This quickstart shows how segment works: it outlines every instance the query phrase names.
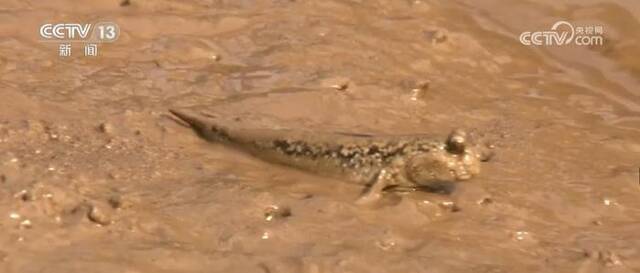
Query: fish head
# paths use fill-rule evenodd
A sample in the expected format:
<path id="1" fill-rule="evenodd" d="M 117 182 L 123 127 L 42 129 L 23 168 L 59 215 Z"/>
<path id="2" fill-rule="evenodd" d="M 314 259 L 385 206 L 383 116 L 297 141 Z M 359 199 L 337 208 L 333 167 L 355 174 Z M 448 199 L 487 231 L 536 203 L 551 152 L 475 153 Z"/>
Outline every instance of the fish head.
<path id="1" fill-rule="evenodd" d="M 434 146 L 426 151 L 414 154 L 408 161 L 406 165 L 406 174 L 408 179 L 417 185 L 422 186 L 428 186 L 439 183 L 446 182 L 463 181 L 468 180 L 480 174 L 481 167 L 481 163 L 488 160 L 493 155 L 490 149 L 487 145 L 474 141 L 469 134 L 465 131 L 457 129 L 453 131 L 444 142 Z"/>

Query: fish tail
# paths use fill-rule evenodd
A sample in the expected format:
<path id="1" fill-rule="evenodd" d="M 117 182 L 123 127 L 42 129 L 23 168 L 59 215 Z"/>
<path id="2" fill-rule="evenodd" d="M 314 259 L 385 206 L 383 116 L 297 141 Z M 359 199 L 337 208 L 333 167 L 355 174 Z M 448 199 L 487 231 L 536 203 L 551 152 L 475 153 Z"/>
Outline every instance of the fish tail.
<path id="1" fill-rule="evenodd" d="M 179 110 L 169 109 L 168 111 L 180 120 L 186 123 L 197 133 L 202 137 L 208 140 L 212 141 L 216 141 L 229 140 L 229 135 L 226 129 L 216 125 L 208 123 L 192 115 Z"/>

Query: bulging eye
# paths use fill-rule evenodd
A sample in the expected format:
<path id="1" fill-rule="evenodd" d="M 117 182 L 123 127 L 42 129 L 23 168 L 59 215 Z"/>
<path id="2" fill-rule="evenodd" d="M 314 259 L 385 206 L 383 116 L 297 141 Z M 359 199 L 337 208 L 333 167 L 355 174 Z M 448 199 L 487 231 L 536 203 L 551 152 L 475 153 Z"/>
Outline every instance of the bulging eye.
<path id="1" fill-rule="evenodd" d="M 467 138 L 468 137 L 466 132 L 460 129 L 455 129 L 449 136 L 446 143 L 448 151 L 455 154 L 462 154 L 464 153 L 466 148 Z"/>

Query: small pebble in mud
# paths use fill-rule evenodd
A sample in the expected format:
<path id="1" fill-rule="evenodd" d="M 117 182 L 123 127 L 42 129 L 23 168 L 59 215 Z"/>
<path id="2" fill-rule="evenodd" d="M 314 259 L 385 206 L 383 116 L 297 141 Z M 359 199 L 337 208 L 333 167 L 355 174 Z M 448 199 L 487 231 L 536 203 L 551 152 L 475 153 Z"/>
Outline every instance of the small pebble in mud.
<path id="1" fill-rule="evenodd" d="M 479 205 L 483 205 L 484 206 L 492 204 L 494 202 L 492 198 L 488 197 L 484 197 L 486 198 L 483 198 L 477 202 Z"/>
<path id="2" fill-rule="evenodd" d="M 452 201 L 443 201 L 439 203 L 439 206 L 446 211 L 451 212 L 458 212 L 461 210 L 460 207 L 458 207 L 456 203 Z"/>
<path id="3" fill-rule="evenodd" d="M 340 91 L 344 91 L 347 90 L 349 85 L 348 82 L 343 82 L 345 83 L 340 83 L 332 85 L 331 87 L 335 89 Z"/>
<path id="4" fill-rule="evenodd" d="M 87 216 L 89 220 L 95 223 L 102 225 L 108 225 L 111 223 L 111 219 L 104 211 L 104 210 L 96 206 L 91 206 L 88 212 Z"/>
<path id="5" fill-rule="evenodd" d="M 18 198 L 25 202 L 29 201 L 33 201 L 35 199 L 33 195 L 30 191 L 24 190 L 21 191 L 15 194 L 14 195 L 15 198 Z"/>
<path id="6" fill-rule="evenodd" d="M 111 179 L 116 180 L 121 178 L 121 176 L 119 174 L 111 172 L 110 171 L 107 175 L 108 178 Z"/>
<path id="7" fill-rule="evenodd" d="M 113 208 L 115 209 L 119 209 L 124 208 L 126 203 L 123 199 L 121 195 L 112 195 L 108 200 L 109 205 Z"/>
<path id="8" fill-rule="evenodd" d="M 286 207 L 282 207 L 275 205 L 271 205 L 273 206 L 270 206 L 265 210 L 264 217 L 266 221 L 272 221 L 276 219 L 280 219 L 285 218 L 291 216 L 291 212 L 290 208 Z"/>
<path id="9" fill-rule="evenodd" d="M 101 123 L 98 128 L 100 131 L 101 132 L 107 134 L 112 134 L 114 132 L 114 128 L 112 124 L 108 123 L 104 122 L 106 123 Z"/>
<path id="10" fill-rule="evenodd" d="M 533 239 L 532 234 L 526 231 L 517 231 L 512 234 L 512 238 L 515 240 L 520 241 L 532 241 Z"/>
<path id="11" fill-rule="evenodd" d="M 214 54 L 210 56 L 210 59 L 215 62 L 217 62 L 221 60 L 221 56 L 217 54 Z"/>
<path id="12" fill-rule="evenodd" d="M 32 227 L 32 222 L 28 219 L 24 219 L 26 220 L 21 221 L 19 225 L 19 228 L 22 229 L 28 229 Z"/>
<path id="13" fill-rule="evenodd" d="M 440 29 L 430 29 L 432 30 L 428 30 L 424 31 L 424 34 L 427 39 L 427 40 L 431 42 L 431 44 L 438 44 L 447 41 L 447 37 L 446 32 Z"/>
<path id="14" fill-rule="evenodd" d="M 335 89 L 339 91 L 346 91 L 349 87 L 349 80 L 346 78 L 341 77 L 337 77 L 335 78 L 331 78 L 323 80 L 322 86 L 327 86 L 331 88 Z"/>
<path id="15" fill-rule="evenodd" d="M 617 205 L 617 203 L 613 200 L 608 198 L 604 198 L 603 201 L 604 205 L 607 206 Z"/>
<path id="16" fill-rule="evenodd" d="M 15 212 L 11 212 L 9 215 L 9 218 L 12 219 L 19 219 L 21 218 L 20 214 L 19 214 Z"/>
<path id="17" fill-rule="evenodd" d="M 34 120 L 26 120 L 26 124 L 28 129 L 28 132 L 34 134 L 44 134 L 46 131 L 47 133 L 47 126 L 40 121 Z"/>
<path id="18" fill-rule="evenodd" d="M 594 259 L 603 264 L 606 266 L 614 266 L 621 265 L 623 264 L 621 258 L 615 253 L 611 251 L 607 250 L 605 251 L 585 251 L 585 256 L 589 258 Z"/>
<path id="19" fill-rule="evenodd" d="M 430 200 L 433 198 L 428 198 L 430 199 L 423 200 L 417 204 L 419 209 L 422 213 L 431 217 L 441 217 L 447 214 L 460 211 L 460 208 L 453 201 L 447 200 Z"/>
<path id="20" fill-rule="evenodd" d="M 411 92 L 410 100 L 415 101 L 421 100 L 423 99 L 425 95 L 427 90 L 429 89 L 430 83 L 429 81 L 424 81 L 418 83 L 415 88 L 412 89 Z"/>
<path id="21" fill-rule="evenodd" d="M 396 246 L 396 242 L 393 239 L 387 238 L 384 239 L 376 241 L 376 246 L 383 250 L 389 250 L 395 246 Z"/>

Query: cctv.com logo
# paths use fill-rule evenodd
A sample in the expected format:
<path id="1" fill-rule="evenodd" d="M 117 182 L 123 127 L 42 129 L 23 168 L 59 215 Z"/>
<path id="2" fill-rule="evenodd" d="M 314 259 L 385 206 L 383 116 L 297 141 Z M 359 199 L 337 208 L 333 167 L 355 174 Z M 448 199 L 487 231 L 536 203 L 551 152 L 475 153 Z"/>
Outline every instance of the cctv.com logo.
<path id="1" fill-rule="evenodd" d="M 598 25 L 596 26 L 578 26 L 574 27 L 571 23 L 564 21 L 557 21 L 548 31 L 524 32 L 519 36 L 519 40 L 523 45 L 532 46 L 561 46 L 573 44 L 581 46 L 588 46 L 603 45 L 604 40 L 603 33 L 603 27 Z"/>

